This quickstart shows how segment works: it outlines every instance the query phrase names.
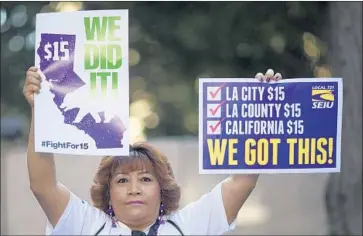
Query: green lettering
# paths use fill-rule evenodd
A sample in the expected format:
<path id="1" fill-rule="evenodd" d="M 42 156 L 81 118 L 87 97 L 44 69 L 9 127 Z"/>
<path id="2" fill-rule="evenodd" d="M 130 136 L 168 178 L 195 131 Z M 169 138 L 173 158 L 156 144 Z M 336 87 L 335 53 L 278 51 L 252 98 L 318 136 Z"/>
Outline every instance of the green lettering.
<path id="1" fill-rule="evenodd" d="M 89 41 L 95 41 L 93 40 L 101 41 L 105 41 L 105 37 L 107 28 L 107 23 L 108 17 L 102 17 L 102 20 L 100 20 L 100 17 L 95 17 L 89 18 L 91 17 L 85 17 L 84 20 L 85 31 L 86 35 L 86 39 Z M 96 37 L 97 34 L 97 39 L 95 39 Z"/>
<path id="2" fill-rule="evenodd" d="M 107 69 L 107 59 L 108 57 L 107 52 L 106 48 L 107 50 L 107 45 L 102 45 L 98 46 L 100 47 L 100 69 Z"/>
<path id="3" fill-rule="evenodd" d="M 121 46 L 116 44 L 98 45 L 93 45 L 87 44 L 89 45 L 85 45 L 84 64 L 84 68 L 87 70 L 98 69 L 112 69 L 110 70 L 118 69 L 121 67 L 122 63 L 122 50 Z"/>
<path id="4" fill-rule="evenodd" d="M 107 57 L 108 61 L 107 68 L 110 69 L 118 69 L 121 67 L 122 63 L 122 50 L 120 45 L 114 44 L 109 44 L 107 47 Z"/>
<path id="5" fill-rule="evenodd" d="M 107 89 L 107 85 L 108 77 L 111 76 L 111 72 L 91 72 L 90 75 L 90 89 L 92 93 L 92 95 L 94 95 L 96 94 L 97 86 L 97 80 L 98 78 L 101 82 L 101 91 L 103 95 L 106 95 Z M 112 75 L 112 79 L 114 83 L 114 76 L 116 75 Z M 116 77 L 117 79 L 117 74 Z"/>
<path id="6" fill-rule="evenodd" d="M 108 40 L 111 41 L 119 41 L 122 39 L 115 35 L 116 31 L 116 30 L 120 29 L 120 26 L 116 24 L 116 21 L 120 21 L 120 16 L 110 16 L 112 17 L 108 17 Z"/>
<path id="7" fill-rule="evenodd" d="M 101 83 L 101 91 L 103 95 L 106 95 L 107 89 L 107 84 L 108 78 L 111 74 L 111 72 L 99 72 L 96 74 L 100 77 Z"/>
<path id="8" fill-rule="evenodd" d="M 90 75 L 90 89 L 92 96 L 95 96 L 96 92 L 96 84 L 97 72 L 91 72 Z"/>
<path id="9" fill-rule="evenodd" d="M 112 86 L 113 96 L 116 97 L 117 97 L 118 89 L 118 72 L 112 72 Z"/>
<path id="10" fill-rule="evenodd" d="M 99 49 L 97 45 L 85 45 L 84 64 L 85 62 L 84 67 L 86 70 L 97 69 L 99 66 Z"/>

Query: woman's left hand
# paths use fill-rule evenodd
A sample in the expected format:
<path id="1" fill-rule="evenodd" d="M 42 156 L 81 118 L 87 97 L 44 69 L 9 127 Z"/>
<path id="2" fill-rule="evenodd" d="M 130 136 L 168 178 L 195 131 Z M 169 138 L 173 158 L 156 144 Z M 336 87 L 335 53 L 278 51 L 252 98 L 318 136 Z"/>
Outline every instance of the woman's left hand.
<path id="1" fill-rule="evenodd" d="M 282 79 L 282 75 L 279 73 L 274 74 L 274 70 L 270 69 L 269 68 L 265 74 L 265 75 L 261 73 L 257 73 L 255 77 L 257 79 L 261 82 L 273 82 L 278 81 Z"/>

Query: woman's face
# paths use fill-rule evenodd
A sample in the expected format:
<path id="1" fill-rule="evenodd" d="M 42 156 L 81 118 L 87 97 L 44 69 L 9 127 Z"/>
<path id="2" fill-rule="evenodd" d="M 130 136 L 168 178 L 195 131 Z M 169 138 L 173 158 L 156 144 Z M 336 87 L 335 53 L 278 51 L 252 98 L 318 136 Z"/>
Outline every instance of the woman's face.
<path id="1" fill-rule="evenodd" d="M 118 169 L 113 176 L 110 183 L 110 190 L 111 204 L 118 220 L 126 224 L 132 225 L 133 224 L 145 222 L 146 224 L 151 223 L 156 220 L 157 216 L 158 216 L 161 199 L 160 192 L 160 186 L 154 174 L 150 169 L 149 171 L 143 170 L 136 170 L 128 173 L 122 172 L 122 168 Z"/>

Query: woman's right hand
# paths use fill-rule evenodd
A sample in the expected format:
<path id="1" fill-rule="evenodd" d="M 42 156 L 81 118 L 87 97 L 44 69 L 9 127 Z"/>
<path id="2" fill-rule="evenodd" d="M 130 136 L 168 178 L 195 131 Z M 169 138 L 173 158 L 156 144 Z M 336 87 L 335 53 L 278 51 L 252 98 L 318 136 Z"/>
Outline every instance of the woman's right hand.
<path id="1" fill-rule="evenodd" d="M 24 96 L 28 102 L 32 109 L 33 109 L 34 105 L 34 93 L 39 93 L 41 84 L 41 78 L 39 73 L 37 71 L 39 70 L 35 67 L 30 67 L 27 72 L 26 74 L 26 78 L 25 83 L 23 88 L 23 92 Z"/>

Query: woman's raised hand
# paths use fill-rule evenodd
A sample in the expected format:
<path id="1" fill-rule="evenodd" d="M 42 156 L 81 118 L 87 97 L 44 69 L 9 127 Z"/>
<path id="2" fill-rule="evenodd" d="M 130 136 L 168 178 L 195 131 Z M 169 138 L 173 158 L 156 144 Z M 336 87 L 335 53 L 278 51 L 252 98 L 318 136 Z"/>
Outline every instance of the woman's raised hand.
<path id="1" fill-rule="evenodd" d="M 41 82 L 41 77 L 39 73 L 36 71 L 39 70 L 35 67 L 30 67 L 27 72 L 26 74 L 26 78 L 23 89 L 23 94 L 26 99 L 31 107 L 32 109 L 34 106 L 34 93 L 39 93 L 41 86 L 40 88 Z"/>
<path id="2" fill-rule="evenodd" d="M 276 73 L 275 75 L 274 70 L 270 69 L 268 69 L 266 73 L 265 72 L 265 76 L 263 73 L 257 73 L 255 77 L 257 79 L 261 82 L 263 82 L 278 81 L 282 79 L 282 75 L 280 73 Z"/>

